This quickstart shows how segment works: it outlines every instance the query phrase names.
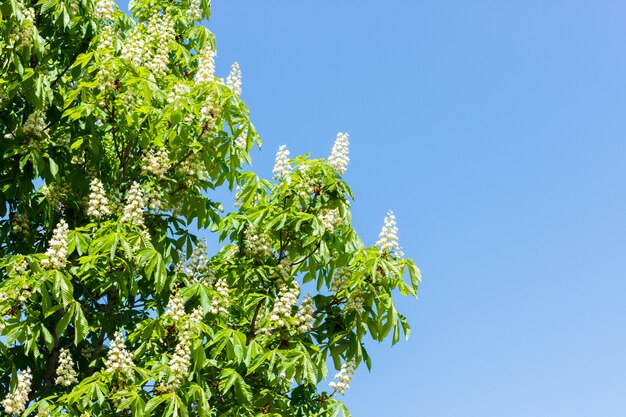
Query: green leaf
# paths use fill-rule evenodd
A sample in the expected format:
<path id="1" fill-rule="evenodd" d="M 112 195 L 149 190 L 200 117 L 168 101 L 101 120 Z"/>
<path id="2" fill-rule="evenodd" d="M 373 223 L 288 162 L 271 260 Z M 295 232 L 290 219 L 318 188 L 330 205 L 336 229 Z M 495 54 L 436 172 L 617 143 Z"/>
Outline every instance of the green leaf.
<path id="1" fill-rule="evenodd" d="M 76 308 L 75 309 L 74 323 L 75 331 L 75 337 L 74 341 L 75 345 L 77 345 L 88 336 L 88 324 L 81 307 L 79 303 L 75 303 Z"/>
<path id="2" fill-rule="evenodd" d="M 59 337 L 61 336 L 68 326 L 74 312 L 74 304 L 71 304 L 68 309 L 67 307 L 63 315 L 57 324 L 55 328 L 55 332 L 58 338 Z"/>
<path id="3" fill-rule="evenodd" d="M 145 412 L 147 416 L 150 416 L 153 411 L 162 403 L 171 399 L 173 395 L 173 393 L 167 393 L 167 394 L 156 396 L 150 399 L 146 404 L 145 408 Z"/>

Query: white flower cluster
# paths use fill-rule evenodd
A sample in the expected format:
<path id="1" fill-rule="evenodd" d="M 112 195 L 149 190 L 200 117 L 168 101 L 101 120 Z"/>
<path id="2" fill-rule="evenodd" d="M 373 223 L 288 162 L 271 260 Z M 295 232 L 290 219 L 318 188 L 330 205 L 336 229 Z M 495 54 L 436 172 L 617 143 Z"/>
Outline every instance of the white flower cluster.
<path id="1" fill-rule="evenodd" d="M 77 377 L 77 373 L 75 369 L 74 370 L 75 365 L 73 360 L 68 350 L 63 348 L 60 353 L 59 360 L 56 372 L 57 372 L 57 377 L 55 380 L 55 384 L 60 385 L 67 387 L 78 382 Z"/>
<path id="2" fill-rule="evenodd" d="M 214 81 L 215 73 L 215 52 L 211 48 L 211 46 L 207 44 L 198 56 L 198 68 L 195 75 L 194 80 L 197 84 L 205 83 Z"/>
<path id="3" fill-rule="evenodd" d="M 329 386 L 337 392 L 342 395 L 344 395 L 346 390 L 350 387 L 350 383 L 353 375 L 356 369 L 356 363 L 351 360 L 342 365 L 341 370 L 334 376 L 337 382 L 333 381 L 329 383 Z"/>
<path id="4" fill-rule="evenodd" d="M 13 30 L 9 36 L 9 41 L 6 47 L 7 50 L 14 49 L 18 50 L 26 46 L 31 42 L 32 26 L 28 25 L 21 25 L 13 28 Z"/>
<path id="5" fill-rule="evenodd" d="M 310 298 L 306 298 L 302 303 L 300 307 L 296 316 L 297 323 L 298 329 L 302 334 L 310 330 L 311 330 L 314 311 L 313 310 L 313 300 Z"/>
<path id="6" fill-rule="evenodd" d="M 404 256 L 403 252 L 398 243 L 398 239 L 397 235 L 398 231 L 396 223 L 395 216 L 391 210 L 390 210 L 384 220 L 384 224 L 379 235 L 379 239 L 376 244 L 383 253 L 389 253 L 402 258 Z"/>
<path id="7" fill-rule="evenodd" d="M 203 124 L 203 129 L 209 133 L 209 136 L 211 136 L 216 132 L 218 125 L 218 121 L 220 117 L 221 113 L 221 108 L 218 103 L 217 99 L 211 95 L 209 95 L 200 111 L 200 119 Z"/>
<path id="8" fill-rule="evenodd" d="M 196 329 L 198 325 L 202 320 L 203 313 L 201 307 L 197 307 L 192 312 L 190 316 L 185 329 L 179 333 L 179 341 L 171 358 L 168 363 L 172 377 L 168 383 L 161 382 L 157 390 L 161 392 L 170 392 L 179 388 L 183 380 L 188 376 L 189 372 L 191 348 L 191 335 Z"/>
<path id="9" fill-rule="evenodd" d="M 113 340 L 110 345 L 107 358 L 105 365 L 107 368 L 106 372 L 120 374 L 128 377 L 132 375 L 134 365 L 131 353 L 126 348 L 124 338 L 120 332 L 115 332 Z"/>
<path id="10" fill-rule="evenodd" d="M 97 46 L 97 50 L 101 55 L 101 64 L 97 75 L 98 87 L 100 91 L 113 91 L 115 88 L 115 77 L 111 63 L 112 61 L 114 49 L 114 39 L 116 35 L 114 33 L 111 25 L 107 25 L 103 27 L 99 37 L 99 42 Z"/>
<path id="11" fill-rule="evenodd" d="M 175 323 L 182 319 L 186 314 L 185 310 L 184 301 L 180 295 L 177 292 L 174 296 L 170 297 L 166 310 L 164 314 L 164 318 L 171 318 Z"/>
<path id="12" fill-rule="evenodd" d="M 188 375 L 189 371 L 191 349 L 189 336 L 186 331 L 179 334 L 179 342 L 176 347 L 175 351 L 168 364 L 173 377 L 173 379 L 167 386 L 167 390 L 171 391 L 179 388 L 184 378 Z"/>
<path id="13" fill-rule="evenodd" d="M 18 1 L 20 2 L 17 2 L 17 7 L 18 11 L 22 14 L 22 21 L 23 23 L 27 23 L 34 24 L 35 20 L 35 12 L 34 8 L 30 7 L 26 7 L 22 1 Z"/>
<path id="14" fill-rule="evenodd" d="M 135 224 L 140 226 L 144 226 L 143 213 L 145 205 L 145 200 L 140 186 L 137 182 L 133 182 L 128 195 L 127 202 L 124 208 L 124 212 L 121 221 Z"/>
<path id="15" fill-rule="evenodd" d="M 356 290 L 350 294 L 347 300 L 345 307 L 346 310 L 355 310 L 353 311 L 361 312 L 363 308 L 364 296 L 364 292 L 361 290 Z"/>
<path id="16" fill-rule="evenodd" d="M 17 301 L 21 303 L 26 303 L 30 298 L 32 294 L 31 288 L 27 287 L 26 288 L 22 288 L 18 297 Z"/>
<path id="17" fill-rule="evenodd" d="M 271 253 L 271 241 L 268 235 L 264 233 L 257 233 L 255 228 L 251 226 L 246 229 L 244 233 L 246 250 L 252 254 L 255 255 L 269 256 Z"/>
<path id="18" fill-rule="evenodd" d="M 229 295 L 228 290 L 228 286 L 227 282 L 223 277 L 217 280 L 215 286 L 215 290 L 218 296 L 214 296 L 212 300 L 211 306 L 209 310 L 210 313 L 218 315 L 225 318 L 228 317 Z"/>
<path id="19" fill-rule="evenodd" d="M 160 190 L 156 188 L 150 188 L 146 194 L 146 196 L 148 203 L 148 208 L 153 211 L 157 211 L 161 210 L 165 208 L 166 203 L 162 197 L 162 194 Z"/>
<path id="20" fill-rule="evenodd" d="M 98 89 L 103 92 L 107 91 L 112 92 L 115 88 L 115 77 L 111 68 L 107 61 L 104 61 L 103 65 L 100 68 L 97 74 Z"/>
<path id="21" fill-rule="evenodd" d="M 205 240 L 199 240 L 192 254 L 187 263 L 187 265 L 182 268 L 180 272 L 183 272 L 192 283 L 199 283 L 205 285 L 211 285 L 215 280 L 215 275 L 213 270 L 209 265 L 207 255 L 207 246 Z"/>
<path id="22" fill-rule="evenodd" d="M 144 59 L 149 58 L 148 46 L 141 30 L 141 26 L 137 25 L 130 30 L 124 43 L 121 54 L 121 58 L 130 62 L 136 66 L 142 66 L 144 62 Z"/>
<path id="23" fill-rule="evenodd" d="M 109 207 L 109 201 L 106 196 L 104 188 L 102 183 L 98 178 L 94 178 L 90 184 L 90 191 L 87 212 L 88 215 L 98 218 L 110 215 L 111 211 Z"/>
<path id="24" fill-rule="evenodd" d="M 169 158 L 169 152 L 166 147 L 161 147 L 156 153 L 151 149 L 142 157 L 141 168 L 143 174 L 151 174 L 160 179 L 164 179 L 170 167 Z"/>
<path id="25" fill-rule="evenodd" d="M 319 215 L 318 219 L 322 224 L 325 230 L 332 233 L 335 227 L 339 222 L 339 214 L 338 209 L 324 209 Z"/>
<path id="26" fill-rule="evenodd" d="M 156 75 L 165 75 L 169 61 L 169 44 L 175 41 L 176 35 L 174 27 L 174 23 L 170 15 L 153 14 L 148 23 L 145 36 L 143 30 L 143 26 L 139 25 L 134 26 L 129 32 L 121 52 L 121 58 L 129 61 L 136 66 L 146 66 Z"/>
<path id="27" fill-rule="evenodd" d="M 65 220 L 61 219 L 54 231 L 44 258 L 41 262 L 42 267 L 46 269 L 59 269 L 65 267 L 67 260 L 67 253 L 68 247 L 67 236 L 69 229 Z"/>
<path id="28" fill-rule="evenodd" d="M 71 192 L 71 188 L 67 184 L 63 185 L 56 184 L 46 185 L 41 186 L 41 192 L 51 206 L 59 206 L 68 196 Z"/>
<path id="29" fill-rule="evenodd" d="M 42 110 L 36 110 L 30 114 L 23 126 L 22 131 L 26 136 L 35 137 L 39 137 L 43 136 L 46 127 L 46 123 L 45 112 Z"/>
<path id="30" fill-rule="evenodd" d="M 164 15 L 153 15 L 148 24 L 148 30 L 147 28 L 148 37 L 151 41 L 156 43 L 156 51 L 150 63 L 148 63 L 148 67 L 157 75 L 165 75 L 169 61 L 169 43 L 174 42 L 176 37 L 176 35 L 173 22 L 169 13 Z"/>
<path id="31" fill-rule="evenodd" d="M 25 259 L 24 261 L 17 266 L 16 266 L 14 270 L 17 275 L 19 276 L 23 276 L 27 274 L 29 265 L 27 261 Z"/>
<path id="32" fill-rule="evenodd" d="M 202 12 L 200 8 L 200 1 L 198 0 L 191 0 L 190 5 L 187 11 L 187 13 L 189 17 L 192 21 L 200 21 L 202 17 Z"/>
<path id="33" fill-rule="evenodd" d="M 112 0 L 97 0 L 96 4 L 96 8 L 94 13 L 96 18 L 102 20 L 112 20 L 115 10 L 115 2 Z"/>
<path id="34" fill-rule="evenodd" d="M 284 327 L 286 324 L 286 320 L 292 317 L 292 310 L 297 302 L 299 291 L 299 285 L 294 279 L 290 285 L 284 284 L 279 287 L 278 297 L 270 314 L 270 320 L 278 327 Z"/>
<path id="35" fill-rule="evenodd" d="M 177 101 L 183 98 L 185 95 L 189 90 L 185 84 L 180 82 L 175 84 L 174 85 L 172 89 L 168 95 L 167 100 L 168 104 L 172 104 Z"/>
<path id="36" fill-rule="evenodd" d="M 329 165 L 337 170 L 341 174 L 345 174 L 349 160 L 348 154 L 348 150 L 349 142 L 347 133 L 339 133 L 337 136 L 330 155 L 328 159 Z"/>
<path id="37" fill-rule="evenodd" d="M 21 17 L 21 24 L 15 26 L 9 36 L 9 41 L 5 49 L 20 49 L 30 44 L 33 32 L 33 28 L 35 19 L 35 11 L 32 7 L 27 7 L 20 1 L 16 3 L 17 7 L 18 17 Z"/>
<path id="38" fill-rule="evenodd" d="M 99 36 L 99 41 L 97 47 L 97 51 L 103 54 L 108 50 L 114 49 L 114 40 L 115 34 L 114 34 L 112 26 L 108 25 L 103 27 Z"/>
<path id="39" fill-rule="evenodd" d="M 233 62 L 230 73 L 226 81 L 227 86 L 230 87 L 233 93 L 238 96 L 242 94 L 242 76 L 240 68 L 238 62 Z"/>
<path id="40" fill-rule="evenodd" d="M 273 170 L 273 178 L 277 180 L 284 177 L 290 173 L 292 169 L 289 163 L 289 158 L 290 152 L 285 145 L 281 145 L 276 155 L 275 160 L 275 164 Z"/>
<path id="41" fill-rule="evenodd" d="M 0 335 L 6 326 L 5 322 L 4 322 L 1 317 L 0 320 Z"/>
<path id="42" fill-rule="evenodd" d="M 189 332 L 193 332 L 197 331 L 197 329 L 198 325 L 202 322 L 204 314 L 201 306 L 199 306 L 194 309 L 189 317 L 189 321 L 187 323 L 187 331 Z"/>
<path id="43" fill-rule="evenodd" d="M 347 268 L 341 267 L 336 270 L 333 278 L 331 284 L 331 291 L 335 293 L 339 293 L 347 288 L 349 284 L 349 274 Z"/>
<path id="44" fill-rule="evenodd" d="M 278 275 L 277 283 L 281 284 L 286 284 L 291 277 L 292 266 L 291 263 L 291 259 L 287 257 L 281 259 L 276 267 L 276 272 Z"/>
<path id="45" fill-rule="evenodd" d="M 30 369 L 27 369 L 19 374 L 17 378 L 18 382 L 14 392 L 8 394 L 2 402 L 4 410 L 7 414 L 21 415 L 24 411 L 29 401 L 28 397 L 31 390 L 32 375 Z"/>
<path id="46" fill-rule="evenodd" d="M 194 180 L 198 177 L 198 172 L 199 158 L 197 154 L 193 154 L 181 163 L 178 168 L 178 172 L 189 181 Z"/>

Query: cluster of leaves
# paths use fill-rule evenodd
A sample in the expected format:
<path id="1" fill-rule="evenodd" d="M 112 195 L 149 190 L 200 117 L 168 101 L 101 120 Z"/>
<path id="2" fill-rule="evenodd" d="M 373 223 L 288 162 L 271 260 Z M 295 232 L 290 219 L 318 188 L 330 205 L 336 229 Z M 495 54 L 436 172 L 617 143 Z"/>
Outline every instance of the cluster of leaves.
<path id="1" fill-rule="evenodd" d="M 31 370 L 33 378 L 26 415 L 167 416 L 267 415 L 302 416 L 349 414 L 333 392 L 321 391 L 318 386 L 327 377 L 329 358 L 337 369 L 348 360 L 372 366 L 362 341 L 367 334 L 379 342 L 391 334 L 393 344 L 410 329 L 394 305 L 392 292 L 415 296 L 420 274 L 412 261 L 372 247 L 365 247 L 350 225 L 350 189 L 328 161 L 301 157 L 290 162 L 297 168 L 277 181 L 262 180 L 242 168 L 254 143 L 261 144 L 246 107 L 234 89 L 218 78 L 199 83 L 195 78 L 203 51 L 216 49 L 213 35 L 188 12 L 195 7 L 206 20 L 210 14 L 209 2 L 138 0 L 131 3 L 131 17 L 116 9 L 111 16 L 96 12 L 105 5 L 87 0 L 43 0 L 36 4 L 10 0 L 0 4 L 0 125 L 4 136 L 0 143 L 0 393 L 16 390 L 18 371 Z M 147 34 L 155 17 L 170 19 L 174 35 L 165 45 L 147 37 L 143 46 L 153 52 L 165 48 L 166 68 L 161 72 L 123 52 L 135 33 Z M 68 223 L 66 266 L 58 269 L 44 267 L 53 231 L 61 219 Z M 127 374 L 112 371 L 106 366 L 115 332 L 123 332 L 133 363 Z M 304 326 L 297 303 L 288 304 L 277 322 L 275 310 L 287 288 L 298 297 L 300 286 L 312 295 L 310 316 Z M 121 220 L 135 182 L 147 197 L 141 225 Z M 238 210 L 221 216 L 221 205 L 207 197 L 207 191 L 223 185 L 238 189 Z M 96 178 L 102 183 L 111 205 L 102 217 L 89 216 L 90 183 Z M 61 350 L 69 352 L 77 372 L 77 383 L 69 387 L 55 384 Z M 208 228 L 218 233 L 225 247 L 209 259 L 194 231 Z M 188 344 L 188 365 L 180 382 L 171 362 L 184 342 Z M 145 167 L 148 156 L 167 150 L 160 176 Z M 176 299 L 185 304 L 181 317 L 170 314 Z M 331 212 L 332 222 L 323 220 Z"/>

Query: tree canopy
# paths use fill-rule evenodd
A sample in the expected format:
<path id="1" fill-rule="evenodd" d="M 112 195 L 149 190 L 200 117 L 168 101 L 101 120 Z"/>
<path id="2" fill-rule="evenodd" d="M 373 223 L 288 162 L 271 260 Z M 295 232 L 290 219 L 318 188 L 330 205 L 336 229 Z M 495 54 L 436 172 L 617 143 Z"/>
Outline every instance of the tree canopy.
<path id="1" fill-rule="evenodd" d="M 376 245 L 366 247 L 351 225 L 350 207 L 352 192 L 342 177 L 348 165 L 348 135 L 340 132 L 328 158 L 291 157 L 286 147 L 278 149 L 273 179 L 261 179 L 250 170 L 250 150 L 261 142 L 241 96 L 241 70 L 236 62 L 225 79 L 215 76 L 216 43 L 213 34 L 200 23 L 211 17 L 209 0 L 137 0 L 130 3 L 131 16 L 121 11 L 112 0 L 4 0 L 0 6 L 0 125 L 3 135 L 0 144 L 0 411 L 8 415 L 67 416 L 320 416 L 350 414 L 338 397 L 346 391 L 357 365 L 372 366 L 363 342 L 367 335 L 378 342 L 390 337 L 395 344 L 410 327 L 394 305 L 393 294 L 416 296 L 420 273 L 411 259 L 405 258 L 398 244 L 395 217 L 389 212 Z M 208 192 L 222 186 L 236 192 L 236 209 L 226 213 L 221 202 L 210 200 Z M 216 233 L 223 245 L 211 256 L 201 234 Z"/>

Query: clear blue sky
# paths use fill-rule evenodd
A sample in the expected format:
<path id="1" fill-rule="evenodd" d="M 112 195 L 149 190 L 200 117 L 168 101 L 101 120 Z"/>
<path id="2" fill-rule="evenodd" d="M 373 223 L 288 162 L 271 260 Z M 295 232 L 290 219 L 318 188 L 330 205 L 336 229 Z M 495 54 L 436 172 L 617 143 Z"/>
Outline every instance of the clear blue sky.
<path id="1" fill-rule="evenodd" d="M 374 243 L 386 211 L 393 207 L 397 215 L 401 243 L 423 270 L 420 299 L 400 302 L 414 329 L 410 340 L 391 348 L 386 344 L 370 346 L 375 369 L 359 371 L 345 398 L 356 417 L 381 416 L 474 417 L 623 417 L 626 413 L 626 7 L 625 1 L 543 1 L 372 1 L 214 0 L 211 27 L 218 39 L 218 71 L 224 77 L 232 60 L 239 60 L 244 75 L 243 95 L 264 140 L 263 150 L 254 154 L 254 168 L 269 177 L 278 145 L 287 144 L 293 154 L 310 152 L 317 157 L 327 156 L 338 130 L 351 133 L 351 161 L 346 177 L 357 195 L 353 208 L 355 226 L 367 243 Z"/>

